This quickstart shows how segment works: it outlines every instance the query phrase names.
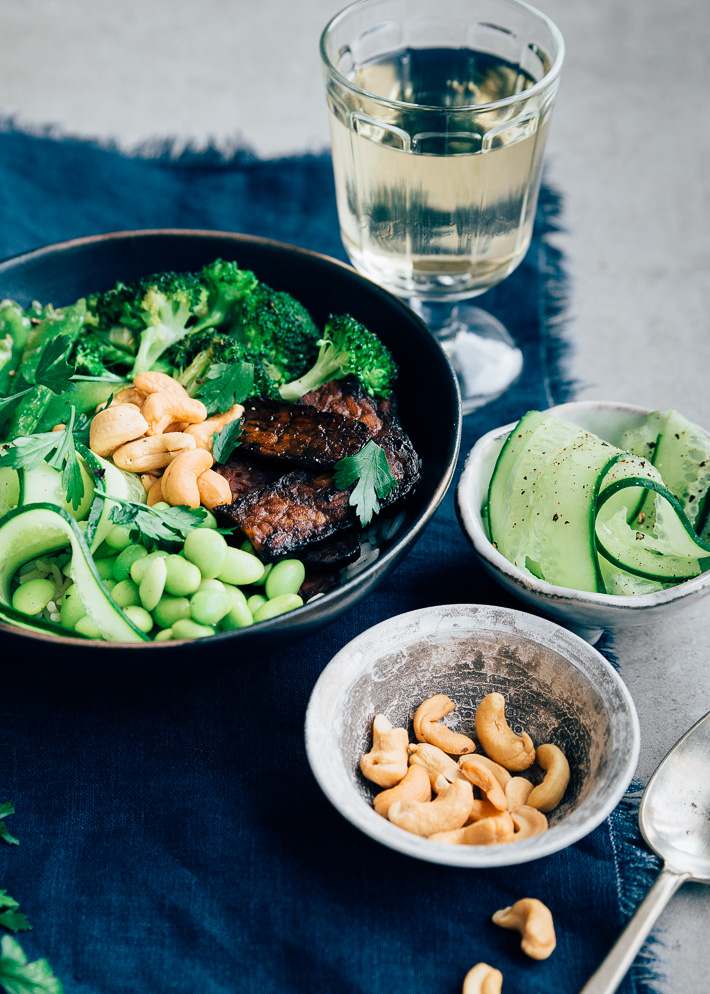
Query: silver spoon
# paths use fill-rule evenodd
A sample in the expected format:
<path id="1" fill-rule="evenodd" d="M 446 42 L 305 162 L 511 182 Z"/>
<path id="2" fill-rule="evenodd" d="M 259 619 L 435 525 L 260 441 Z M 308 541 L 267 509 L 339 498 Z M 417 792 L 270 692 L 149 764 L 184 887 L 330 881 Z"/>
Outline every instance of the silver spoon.
<path id="1" fill-rule="evenodd" d="M 660 764 L 647 785 L 639 810 L 639 825 L 645 841 L 664 861 L 664 868 L 603 962 L 579 994 L 614 994 L 669 899 L 684 882 L 689 880 L 710 884 L 710 711 L 694 725 L 675 745 Z"/>

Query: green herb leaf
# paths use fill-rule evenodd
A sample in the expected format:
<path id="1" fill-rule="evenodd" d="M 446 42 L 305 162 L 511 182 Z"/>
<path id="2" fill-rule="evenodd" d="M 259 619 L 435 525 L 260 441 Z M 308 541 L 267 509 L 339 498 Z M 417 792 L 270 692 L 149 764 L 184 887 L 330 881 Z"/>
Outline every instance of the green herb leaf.
<path id="1" fill-rule="evenodd" d="M 16 438 L 14 442 L 0 447 L 0 467 L 22 468 L 31 470 L 44 461 L 62 473 L 62 483 L 65 488 L 68 500 L 74 508 L 78 508 L 84 496 L 84 485 L 75 445 L 74 431 L 83 436 L 84 428 L 82 423 L 75 425 L 76 415 L 75 409 L 72 405 L 69 422 L 63 430 L 55 432 L 45 432 Z"/>
<path id="2" fill-rule="evenodd" d="M 14 911 L 8 911 L 0 914 L 0 926 L 1 926 L 14 933 L 31 930 L 32 926 L 24 914 Z"/>
<path id="3" fill-rule="evenodd" d="M 384 449 L 371 439 L 356 455 L 339 460 L 335 467 L 335 486 L 342 491 L 357 482 L 350 496 L 349 503 L 354 506 L 362 526 L 369 524 L 373 516 L 380 511 L 379 499 L 386 497 L 397 485 L 397 481 L 390 469 Z"/>
<path id="4" fill-rule="evenodd" d="M 238 418 L 225 425 L 219 433 L 215 431 L 213 434 L 213 455 L 216 462 L 222 464 L 226 462 L 234 450 L 239 444 L 239 438 L 241 434 L 241 418 Z"/>
<path id="5" fill-rule="evenodd" d="M 0 909 L 7 909 L 14 910 L 20 907 L 18 902 L 8 894 L 6 890 L 0 890 Z"/>
<path id="6" fill-rule="evenodd" d="M 28 388 L 19 392 L 0 399 L 0 410 L 2 410 L 24 396 L 31 392 L 33 388 Z"/>
<path id="7" fill-rule="evenodd" d="M 6 826 L 4 821 L 0 820 L 0 839 L 2 839 L 7 843 L 13 845 L 19 845 L 19 840 L 12 836 Z M 11 800 L 0 805 L 0 819 L 7 817 L 15 812 L 14 804 Z M 1 899 L 6 892 L 0 890 L 0 907 L 7 907 L 10 905 L 3 905 Z"/>
<path id="8" fill-rule="evenodd" d="M 200 388 L 197 395 L 207 407 L 208 415 L 228 410 L 236 404 L 241 404 L 252 394 L 254 383 L 254 365 L 246 362 L 237 362 L 233 364 L 221 363 L 213 363 L 207 373 L 207 380 Z"/>
<path id="9" fill-rule="evenodd" d="M 29 963 L 19 943 L 10 936 L 5 936 L 0 943 L 0 984 L 8 994 L 63 994 L 63 987 L 60 981 L 55 977 L 49 964 L 45 958 Z"/>
<path id="10" fill-rule="evenodd" d="M 75 385 L 71 380 L 76 368 L 66 361 L 65 357 L 72 345 L 72 339 L 67 335 L 61 335 L 48 341 L 43 349 L 36 367 L 34 380 L 36 385 L 46 387 L 56 394 L 77 389 Z"/>
<path id="11" fill-rule="evenodd" d="M 170 551 L 179 551 L 190 531 L 199 526 L 206 520 L 207 514 L 204 508 L 191 509 L 185 505 L 164 509 L 160 509 L 95 491 L 98 497 L 118 505 L 111 508 L 110 518 L 114 523 L 123 525 L 131 531 L 139 534 L 142 538 L 151 540 L 157 545 Z"/>

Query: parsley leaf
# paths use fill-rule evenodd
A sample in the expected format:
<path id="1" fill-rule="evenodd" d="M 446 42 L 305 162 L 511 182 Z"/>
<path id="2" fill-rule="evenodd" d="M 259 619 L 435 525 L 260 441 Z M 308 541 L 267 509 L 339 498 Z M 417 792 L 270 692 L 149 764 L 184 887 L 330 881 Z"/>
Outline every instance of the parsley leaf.
<path id="1" fill-rule="evenodd" d="M 76 409 L 72 406 L 69 422 L 63 430 L 55 432 L 45 432 L 16 438 L 14 442 L 0 447 L 0 468 L 7 467 L 30 470 L 43 461 L 62 473 L 62 484 L 66 491 L 68 500 L 74 508 L 78 508 L 84 496 L 84 485 L 75 445 L 74 431 L 83 436 L 84 428 L 81 417 L 76 425 Z"/>
<path id="2" fill-rule="evenodd" d="M 32 391 L 33 388 L 28 388 L 19 392 L 0 399 L 0 410 L 1 410 L 18 400 Z"/>
<path id="3" fill-rule="evenodd" d="M 108 495 L 95 491 L 100 498 L 109 500 L 116 505 L 111 508 L 110 519 L 115 523 L 123 526 L 169 551 L 179 551 L 190 531 L 204 523 L 208 514 L 203 507 L 192 509 L 184 505 L 162 509 Z"/>
<path id="4" fill-rule="evenodd" d="M 371 439 L 357 454 L 339 460 L 335 467 L 335 486 L 342 491 L 357 482 L 349 498 L 349 503 L 353 505 L 363 527 L 371 522 L 373 515 L 379 513 L 380 509 L 379 499 L 386 497 L 397 485 L 397 481 L 390 469 L 384 449 Z"/>
<path id="5" fill-rule="evenodd" d="M 47 342 L 42 351 L 35 371 L 34 380 L 36 385 L 46 387 L 56 394 L 77 389 L 76 385 L 70 380 L 75 373 L 75 367 L 66 361 L 65 357 L 73 343 L 69 335 L 60 335 Z"/>
<path id="6" fill-rule="evenodd" d="M 254 365 L 246 362 L 237 362 L 232 364 L 222 363 L 213 363 L 208 372 L 206 381 L 200 388 L 197 395 L 207 407 L 208 415 L 227 410 L 236 404 L 244 402 L 253 392 L 254 380 Z"/>
<path id="7" fill-rule="evenodd" d="M 59 979 L 55 977 L 49 964 L 45 958 L 29 963 L 19 943 L 10 936 L 5 936 L 0 943 L 0 984 L 8 994 L 63 994 L 63 987 Z"/>
<path id="8" fill-rule="evenodd" d="M 9 844 L 15 845 L 19 845 L 19 840 L 12 836 L 8 830 L 3 820 L 0 820 L 0 838 Z M 12 801 L 8 801 L 0 805 L 0 819 L 2 819 L 14 813 L 15 809 Z M 6 892 L 0 891 L 0 897 Z M 4 905 L 0 904 L 0 907 Z"/>
<path id="9" fill-rule="evenodd" d="M 32 928 L 25 915 L 17 911 L 19 907 L 19 903 L 4 890 L 0 890 L 0 925 L 12 932 L 26 931 Z M 2 909 L 8 909 L 3 912 Z"/>
<path id="10" fill-rule="evenodd" d="M 221 432 L 213 432 L 213 455 L 216 463 L 225 463 L 234 450 L 239 444 L 239 437 L 241 434 L 241 418 L 237 418 L 230 422 L 222 428 Z"/>

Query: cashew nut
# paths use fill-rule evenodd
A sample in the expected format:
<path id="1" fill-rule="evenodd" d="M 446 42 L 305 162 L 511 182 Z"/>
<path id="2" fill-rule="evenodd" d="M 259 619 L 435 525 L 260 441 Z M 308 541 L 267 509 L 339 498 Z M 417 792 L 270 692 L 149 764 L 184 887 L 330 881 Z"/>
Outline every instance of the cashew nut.
<path id="1" fill-rule="evenodd" d="M 484 963 L 479 963 L 470 970 L 465 977 L 462 994 L 501 994 L 503 977 L 501 972 Z"/>
<path id="2" fill-rule="evenodd" d="M 198 476 L 197 483 L 201 504 L 210 509 L 216 506 L 232 503 L 232 493 L 228 481 L 218 473 L 210 469 Z"/>
<path id="3" fill-rule="evenodd" d="M 476 733 L 486 753 L 495 761 L 512 771 L 522 771 L 532 765 L 535 760 L 535 748 L 529 735 L 524 732 L 522 736 L 517 736 L 510 728 L 505 717 L 505 699 L 501 693 L 491 693 L 482 700 L 477 709 L 475 719 Z"/>
<path id="4" fill-rule="evenodd" d="M 512 810 L 519 805 L 526 805 L 529 797 L 533 789 L 533 784 L 525 778 L 521 777 L 512 777 L 505 786 L 505 794 L 508 800 L 508 810 Z"/>
<path id="5" fill-rule="evenodd" d="M 488 845 L 508 843 L 514 840 L 514 825 L 511 815 L 507 812 L 498 812 L 495 816 L 487 817 L 454 831 L 440 832 L 429 836 L 432 840 L 450 844 L 467 845 Z"/>
<path id="6" fill-rule="evenodd" d="M 150 394 L 143 405 L 141 412 L 149 426 L 148 435 L 158 435 L 162 433 L 174 422 L 186 422 L 190 424 L 201 422 L 206 419 L 207 413 L 205 405 L 199 400 L 173 393 L 163 392 Z"/>
<path id="7" fill-rule="evenodd" d="M 90 428 L 90 449 L 99 456 L 106 457 L 112 455 L 117 449 L 126 443 L 142 437 L 148 430 L 148 425 L 141 413 L 134 405 L 123 404 L 110 407 L 101 411 L 93 417 Z"/>
<path id="8" fill-rule="evenodd" d="M 473 804 L 466 823 L 468 825 L 485 818 L 494 817 L 502 812 L 487 800 L 479 799 L 474 799 Z"/>
<path id="9" fill-rule="evenodd" d="M 56 424 L 52 429 L 52 432 L 57 432 L 62 431 L 66 428 L 66 424 L 64 423 L 58 423 L 60 424 Z"/>
<path id="10" fill-rule="evenodd" d="M 445 752 L 451 754 L 460 755 L 470 753 L 475 750 L 475 743 L 469 737 L 453 731 L 446 726 L 439 723 L 439 719 L 454 710 L 455 704 L 449 697 L 443 694 L 438 694 L 422 702 L 415 713 L 413 721 L 415 736 L 419 742 L 427 742 L 436 746 Z"/>
<path id="11" fill-rule="evenodd" d="M 538 764 L 546 773 L 542 783 L 535 787 L 530 794 L 527 801 L 528 805 L 546 813 L 552 811 L 561 801 L 570 779 L 570 769 L 569 764 L 563 752 L 555 745 L 548 743 L 538 747 L 536 756 Z"/>
<path id="12" fill-rule="evenodd" d="M 242 405 L 236 404 L 227 411 L 215 415 L 199 423 L 186 428 L 186 431 L 194 437 L 198 446 L 212 451 L 214 431 L 220 434 L 223 428 L 228 424 L 242 416 L 244 409 Z"/>
<path id="13" fill-rule="evenodd" d="M 377 714 L 373 722 L 373 744 L 371 750 L 360 759 L 360 769 L 366 778 L 382 787 L 392 787 L 400 782 L 407 774 L 407 753 L 408 737 L 407 730 L 403 728 L 393 728 L 389 720 L 383 714 Z M 206 450 L 196 450 L 204 453 Z"/>
<path id="14" fill-rule="evenodd" d="M 193 509 L 200 506 L 200 495 L 197 480 L 200 475 L 211 468 L 213 461 L 212 454 L 203 449 L 196 448 L 179 454 L 166 469 L 162 479 L 162 489 L 163 499 L 172 506 L 185 505 Z M 189 438 L 194 444 L 194 440 L 189 436 L 182 436 Z"/>
<path id="15" fill-rule="evenodd" d="M 548 958 L 555 948 L 556 942 L 553 920 L 549 909 L 539 900 L 532 898 L 523 898 L 511 906 L 496 912 L 491 918 L 494 923 L 504 928 L 517 930 L 522 934 L 521 948 L 531 958 L 541 960 Z"/>
<path id="16" fill-rule="evenodd" d="M 455 761 L 438 747 L 427 743 L 409 745 L 409 762 L 423 767 L 429 775 L 432 784 L 437 776 L 441 774 L 450 782 L 462 778 L 459 768 Z"/>
<path id="17" fill-rule="evenodd" d="M 405 830 L 421 836 L 430 836 L 435 833 L 452 830 L 463 826 L 468 816 L 473 799 L 473 787 L 465 780 L 456 780 L 432 802 L 397 801 L 389 807 L 388 818 L 392 823 Z"/>
<path id="18" fill-rule="evenodd" d="M 163 500 L 162 487 L 162 479 L 158 478 L 147 493 L 146 502 L 151 507 L 155 504 Z"/>
<path id="19" fill-rule="evenodd" d="M 114 396 L 109 406 L 114 406 L 124 404 L 130 404 L 141 408 L 146 399 L 146 394 L 132 386 L 129 386 L 122 389 Z"/>
<path id="20" fill-rule="evenodd" d="M 159 478 L 159 474 L 146 473 L 141 475 L 141 482 L 146 492 L 149 492 L 152 487 Z"/>
<path id="21" fill-rule="evenodd" d="M 194 449 L 194 439 L 183 433 L 166 433 L 159 436 L 150 436 L 138 439 L 121 446 L 113 452 L 113 461 L 118 468 L 136 473 L 146 473 L 168 466 L 176 455 L 186 450 Z"/>
<path id="22" fill-rule="evenodd" d="M 515 841 L 530 837 L 534 835 L 539 834 L 547 830 L 548 824 L 546 816 L 540 811 L 522 803 L 509 812 L 515 826 Z"/>
<path id="23" fill-rule="evenodd" d="M 505 790 L 507 784 L 511 779 L 511 774 L 502 766 L 484 755 L 476 753 L 476 757 L 479 763 L 487 767 L 494 775 L 503 789 Z M 459 766 L 469 757 L 463 755 L 459 760 Z"/>
<path id="24" fill-rule="evenodd" d="M 397 801 L 415 800 L 421 802 L 428 802 L 431 798 L 431 787 L 428 775 L 422 767 L 414 765 L 409 767 L 405 776 L 396 786 L 380 792 L 374 799 L 375 811 L 387 819 L 390 806 Z"/>
<path id="25" fill-rule="evenodd" d="M 189 396 L 186 389 L 176 380 L 172 377 L 160 372 L 151 371 L 142 373 L 135 377 L 133 382 L 136 389 L 146 395 L 162 392 L 167 392 L 177 396 L 185 397 Z"/>
<path id="26" fill-rule="evenodd" d="M 464 776 L 473 784 L 481 789 L 489 802 L 500 811 L 507 811 L 508 802 L 503 789 L 492 771 L 484 764 L 479 762 L 480 756 L 470 756 L 460 763 L 459 767 Z"/>

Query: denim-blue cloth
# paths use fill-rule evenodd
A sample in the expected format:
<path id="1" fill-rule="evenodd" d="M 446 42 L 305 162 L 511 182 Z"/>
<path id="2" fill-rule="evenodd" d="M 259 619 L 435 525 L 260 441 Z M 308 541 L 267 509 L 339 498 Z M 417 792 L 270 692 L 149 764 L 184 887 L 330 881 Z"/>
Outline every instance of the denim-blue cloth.
<path id="1" fill-rule="evenodd" d="M 578 991 L 612 944 L 628 913 L 638 875 L 650 862 L 636 844 L 633 816 L 622 810 L 580 843 L 546 859 L 510 869 L 467 871 L 426 864 L 387 850 L 354 829 L 326 802 L 309 771 L 302 740 L 305 710 L 312 687 L 325 664 L 346 642 L 373 624 L 404 611 L 445 602 L 511 603 L 478 567 L 455 521 L 453 487 L 419 544 L 377 591 L 314 637 L 280 651 L 249 658 L 210 659 L 197 644 L 191 676 L 109 684 L 67 672 L 60 675 L 2 653 L 0 802 L 12 797 L 17 809 L 7 826 L 22 844 L 0 846 L 0 882 L 19 902 L 35 928 L 19 938 L 30 957 L 47 956 L 69 994 L 187 994 L 459 994 L 466 971 L 481 959 L 502 969 L 506 994 Z M 132 228 L 177 227 L 237 231 L 278 238 L 345 259 L 338 232 L 330 162 L 326 155 L 261 162 L 250 154 L 128 158 L 114 150 L 23 134 L 8 128 L 0 136 L 0 257 L 71 237 Z M 480 434 L 531 409 L 569 398 L 572 389 L 564 374 L 560 315 L 567 290 L 562 260 L 554 242 L 559 198 L 543 188 L 533 244 L 519 270 L 479 301 L 510 328 L 525 352 L 524 376 L 505 396 L 464 420 L 462 458 Z M 517 935 L 491 925 L 490 914 L 526 894 L 548 902 L 557 923 L 558 949 L 546 962 L 534 963 L 521 954 Z M 628 994 L 649 992 L 648 978 L 637 969 L 620 989 Z"/>

